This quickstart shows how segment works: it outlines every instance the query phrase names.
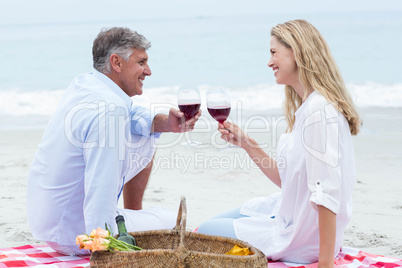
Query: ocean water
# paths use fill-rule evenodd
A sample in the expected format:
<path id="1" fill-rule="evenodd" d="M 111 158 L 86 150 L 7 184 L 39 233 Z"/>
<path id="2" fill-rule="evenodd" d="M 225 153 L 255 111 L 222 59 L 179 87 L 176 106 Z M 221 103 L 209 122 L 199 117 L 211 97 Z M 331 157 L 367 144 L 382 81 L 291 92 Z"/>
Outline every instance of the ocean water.
<path id="1" fill-rule="evenodd" d="M 19 118 L 38 116 L 47 117 L 51 115 L 69 83 L 78 74 L 92 70 L 92 60 L 91 49 L 93 40 L 102 27 L 125 26 L 135 30 L 144 35 L 153 43 L 148 52 L 150 59 L 149 63 L 153 74 L 145 80 L 143 96 L 133 97 L 134 103 L 151 106 L 159 104 L 161 111 L 177 104 L 176 97 L 177 88 L 180 84 L 199 86 L 203 95 L 208 88 L 224 87 L 231 93 L 232 105 L 251 113 L 255 111 L 280 110 L 283 98 L 283 86 L 276 86 L 272 71 L 268 68 L 270 29 L 274 25 L 288 20 L 301 18 L 309 21 L 318 28 L 328 42 L 346 83 L 359 107 L 402 107 L 402 75 L 400 63 L 402 59 L 402 14 L 395 12 L 373 12 L 365 13 L 289 14 L 219 17 L 199 17 L 187 19 L 134 20 L 126 21 L 99 21 L 90 23 L 20 24 L 0 25 L 1 60 L 0 73 L 0 124 L 4 127 Z"/>

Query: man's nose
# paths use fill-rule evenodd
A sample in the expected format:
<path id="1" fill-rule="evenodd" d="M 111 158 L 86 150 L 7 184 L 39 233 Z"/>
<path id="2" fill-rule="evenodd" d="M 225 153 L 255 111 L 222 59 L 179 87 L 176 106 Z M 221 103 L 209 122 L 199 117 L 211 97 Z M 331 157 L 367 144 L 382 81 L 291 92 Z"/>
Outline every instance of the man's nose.
<path id="1" fill-rule="evenodd" d="M 149 65 L 147 65 L 144 70 L 144 73 L 148 76 L 152 75 L 151 69 L 150 69 Z"/>

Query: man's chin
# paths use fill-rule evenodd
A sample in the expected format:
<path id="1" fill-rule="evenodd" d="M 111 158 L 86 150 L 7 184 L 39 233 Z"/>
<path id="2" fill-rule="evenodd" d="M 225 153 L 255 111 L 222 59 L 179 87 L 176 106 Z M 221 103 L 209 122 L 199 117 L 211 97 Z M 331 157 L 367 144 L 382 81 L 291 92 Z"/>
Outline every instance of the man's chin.
<path id="1" fill-rule="evenodd" d="M 142 89 L 138 89 L 140 90 L 135 90 L 131 96 L 129 97 L 133 97 L 138 95 L 142 95 L 143 92 Z"/>

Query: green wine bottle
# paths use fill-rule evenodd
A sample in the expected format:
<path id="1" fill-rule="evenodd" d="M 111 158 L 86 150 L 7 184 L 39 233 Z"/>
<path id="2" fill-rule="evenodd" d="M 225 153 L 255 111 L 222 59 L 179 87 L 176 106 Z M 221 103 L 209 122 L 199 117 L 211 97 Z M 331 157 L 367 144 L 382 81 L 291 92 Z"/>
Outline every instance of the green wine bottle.
<path id="1" fill-rule="evenodd" d="M 118 228 L 119 235 L 117 239 L 125 242 L 132 245 L 136 246 L 136 243 L 134 237 L 128 234 L 125 224 L 125 221 L 123 216 L 121 215 L 119 215 L 116 217 L 116 221 Z"/>

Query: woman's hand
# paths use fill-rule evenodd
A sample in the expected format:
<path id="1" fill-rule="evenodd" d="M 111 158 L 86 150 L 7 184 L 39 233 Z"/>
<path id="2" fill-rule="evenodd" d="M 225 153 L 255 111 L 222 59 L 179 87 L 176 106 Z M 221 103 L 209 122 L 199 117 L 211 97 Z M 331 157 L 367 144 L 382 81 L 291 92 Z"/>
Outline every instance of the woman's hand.
<path id="1" fill-rule="evenodd" d="M 221 138 L 228 142 L 229 142 L 242 148 L 248 143 L 250 143 L 249 138 L 236 124 L 226 121 L 222 124 L 218 124 L 218 130 L 219 130 L 221 134 Z"/>
<path id="2" fill-rule="evenodd" d="M 242 131 L 236 124 L 226 121 L 222 124 L 218 124 L 218 129 L 221 134 L 221 138 L 245 150 L 254 162 L 269 179 L 275 184 L 279 187 L 281 187 L 281 182 L 277 166 L 275 160 L 269 157 L 267 153 L 259 146 L 257 142 Z"/>

